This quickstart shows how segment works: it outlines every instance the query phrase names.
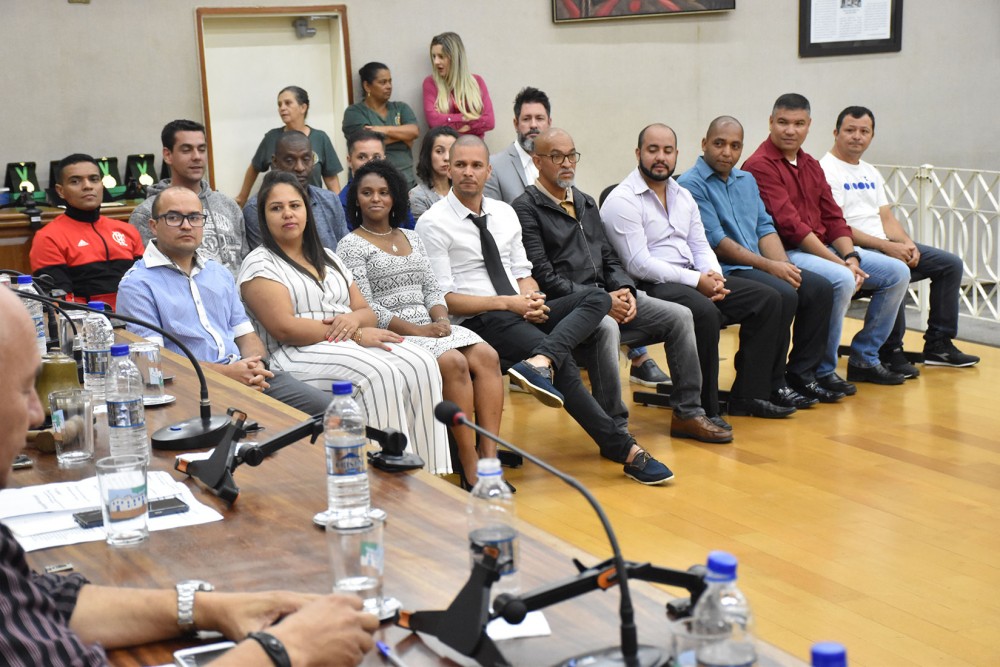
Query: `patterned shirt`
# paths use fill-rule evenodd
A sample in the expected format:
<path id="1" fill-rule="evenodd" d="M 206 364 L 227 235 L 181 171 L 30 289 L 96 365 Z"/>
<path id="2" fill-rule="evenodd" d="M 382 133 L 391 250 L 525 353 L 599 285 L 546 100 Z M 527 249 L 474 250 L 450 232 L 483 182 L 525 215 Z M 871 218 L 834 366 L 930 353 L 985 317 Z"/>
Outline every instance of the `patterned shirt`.
<path id="1" fill-rule="evenodd" d="M 0 662 L 7 667 L 36 667 L 42 665 L 90 666 L 107 665 L 107 658 L 102 647 L 96 644 L 87 646 L 68 626 L 82 586 L 88 582 L 82 575 L 76 574 L 65 576 L 51 574 L 39 575 L 30 570 L 23 550 L 6 526 L 0 525 Z"/>

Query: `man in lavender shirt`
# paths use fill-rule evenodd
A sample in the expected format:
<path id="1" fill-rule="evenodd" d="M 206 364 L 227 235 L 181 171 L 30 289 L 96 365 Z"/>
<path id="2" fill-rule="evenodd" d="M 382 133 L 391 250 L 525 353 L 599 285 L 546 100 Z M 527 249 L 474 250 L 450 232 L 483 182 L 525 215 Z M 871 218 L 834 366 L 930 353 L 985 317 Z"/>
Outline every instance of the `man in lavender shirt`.
<path id="1" fill-rule="evenodd" d="M 692 311 L 703 378 L 702 403 L 709 418 L 718 425 L 726 424 L 719 416 L 718 383 L 720 329 L 726 325 L 740 323 L 740 346 L 735 358 L 736 375 L 727 408 L 730 415 L 781 418 L 794 413 L 797 408 L 771 403 L 773 378 L 784 376 L 787 346 L 780 350 L 781 298 L 775 289 L 743 278 L 723 276 L 719 263 L 707 240 L 696 203 L 690 193 L 671 179 L 677 160 L 676 135 L 667 125 L 655 124 L 641 130 L 636 151 L 638 166 L 609 196 L 600 210 L 607 236 L 640 289 L 652 296 L 684 305 Z"/>

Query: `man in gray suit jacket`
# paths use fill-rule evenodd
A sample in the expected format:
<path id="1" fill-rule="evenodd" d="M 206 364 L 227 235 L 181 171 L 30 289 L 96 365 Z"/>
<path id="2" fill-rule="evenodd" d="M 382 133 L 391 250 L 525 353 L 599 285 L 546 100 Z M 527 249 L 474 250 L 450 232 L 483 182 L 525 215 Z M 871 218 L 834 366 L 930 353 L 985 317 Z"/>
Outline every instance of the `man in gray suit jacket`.
<path id="1" fill-rule="evenodd" d="M 548 96 L 542 91 L 532 87 L 525 87 L 517 95 L 514 102 L 514 127 L 518 138 L 501 153 L 493 154 L 490 158 L 492 173 L 485 186 L 484 194 L 488 197 L 510 203 L 522 194 L 527 186 L 534 184 L 538 172 L 532 161 L 535 137 L 550 127 L 550 104 Z"/>

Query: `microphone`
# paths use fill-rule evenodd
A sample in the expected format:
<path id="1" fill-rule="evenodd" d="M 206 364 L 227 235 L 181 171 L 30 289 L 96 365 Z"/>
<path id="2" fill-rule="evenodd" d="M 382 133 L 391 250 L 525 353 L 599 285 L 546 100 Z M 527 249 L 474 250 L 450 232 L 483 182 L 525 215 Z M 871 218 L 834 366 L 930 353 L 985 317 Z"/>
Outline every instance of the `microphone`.
<path id="1" fill-rule="evenodd" d="M 156 332 L 176 344 L 190 361 L 198 377 L 200 386 L 200 416 L 162 428 L 152 434 L 151 442 L 153 449 L 172 450 L 204 449 L 215 446 L 221 441 L 230 423 L 230 417 L 212 415 L 207 382 L 200 364 L 198 360 L 182 341 L 169 332 L 152 323 L 115 312 L 114 317 L 123 321 L 147 328 Z M 101 313 L 83 304 L 61 300 L 30 293 L 20 292 L 19 296 L 66 308 Z"/>
<path id="2" fill-rule="evenodd" d="M 435 406 L 434 413 L 436 419 L 449 427 L 463 425 L 507 448 L 557 477 L 582 494 L 597 514 L 612 547 L 615 572 L 621 592 L 619 612 L 621 641 L 620 647 L 611 647 L 577 656 L 566 661 L 562 665 L 586 665 L 590 667 L 599 667 L 624 664 L 630 667 L 657 667 L 667 659 L 659 648 L 638 644 L 637 630 L 628 582 L 627 569 L 615 534 L 607 517 L 598 501 L 580 482 L 526 451 L 506 441 L 469 420 L 455 403 L 444 400 Z M 502 595 L 494 604 L 500 606 Z"/>

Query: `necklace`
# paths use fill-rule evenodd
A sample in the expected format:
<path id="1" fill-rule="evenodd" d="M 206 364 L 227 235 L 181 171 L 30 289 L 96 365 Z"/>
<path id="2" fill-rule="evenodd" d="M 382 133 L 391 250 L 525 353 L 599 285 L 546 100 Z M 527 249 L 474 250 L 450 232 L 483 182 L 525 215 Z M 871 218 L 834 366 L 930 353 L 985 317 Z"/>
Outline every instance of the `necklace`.
<path id="1" fill-rule="evenodd" d="M 386 237 L 392 235 L 395 229 L 391 229 L 387 232 L 383 233 L 373 231 L 361 224 L 360 228 L 366 231 L 366 232 L 375 236 Z M 390 241 L 392 250 L 393 252 L 398 254 L 398 248 L 394 242 Z"/>

